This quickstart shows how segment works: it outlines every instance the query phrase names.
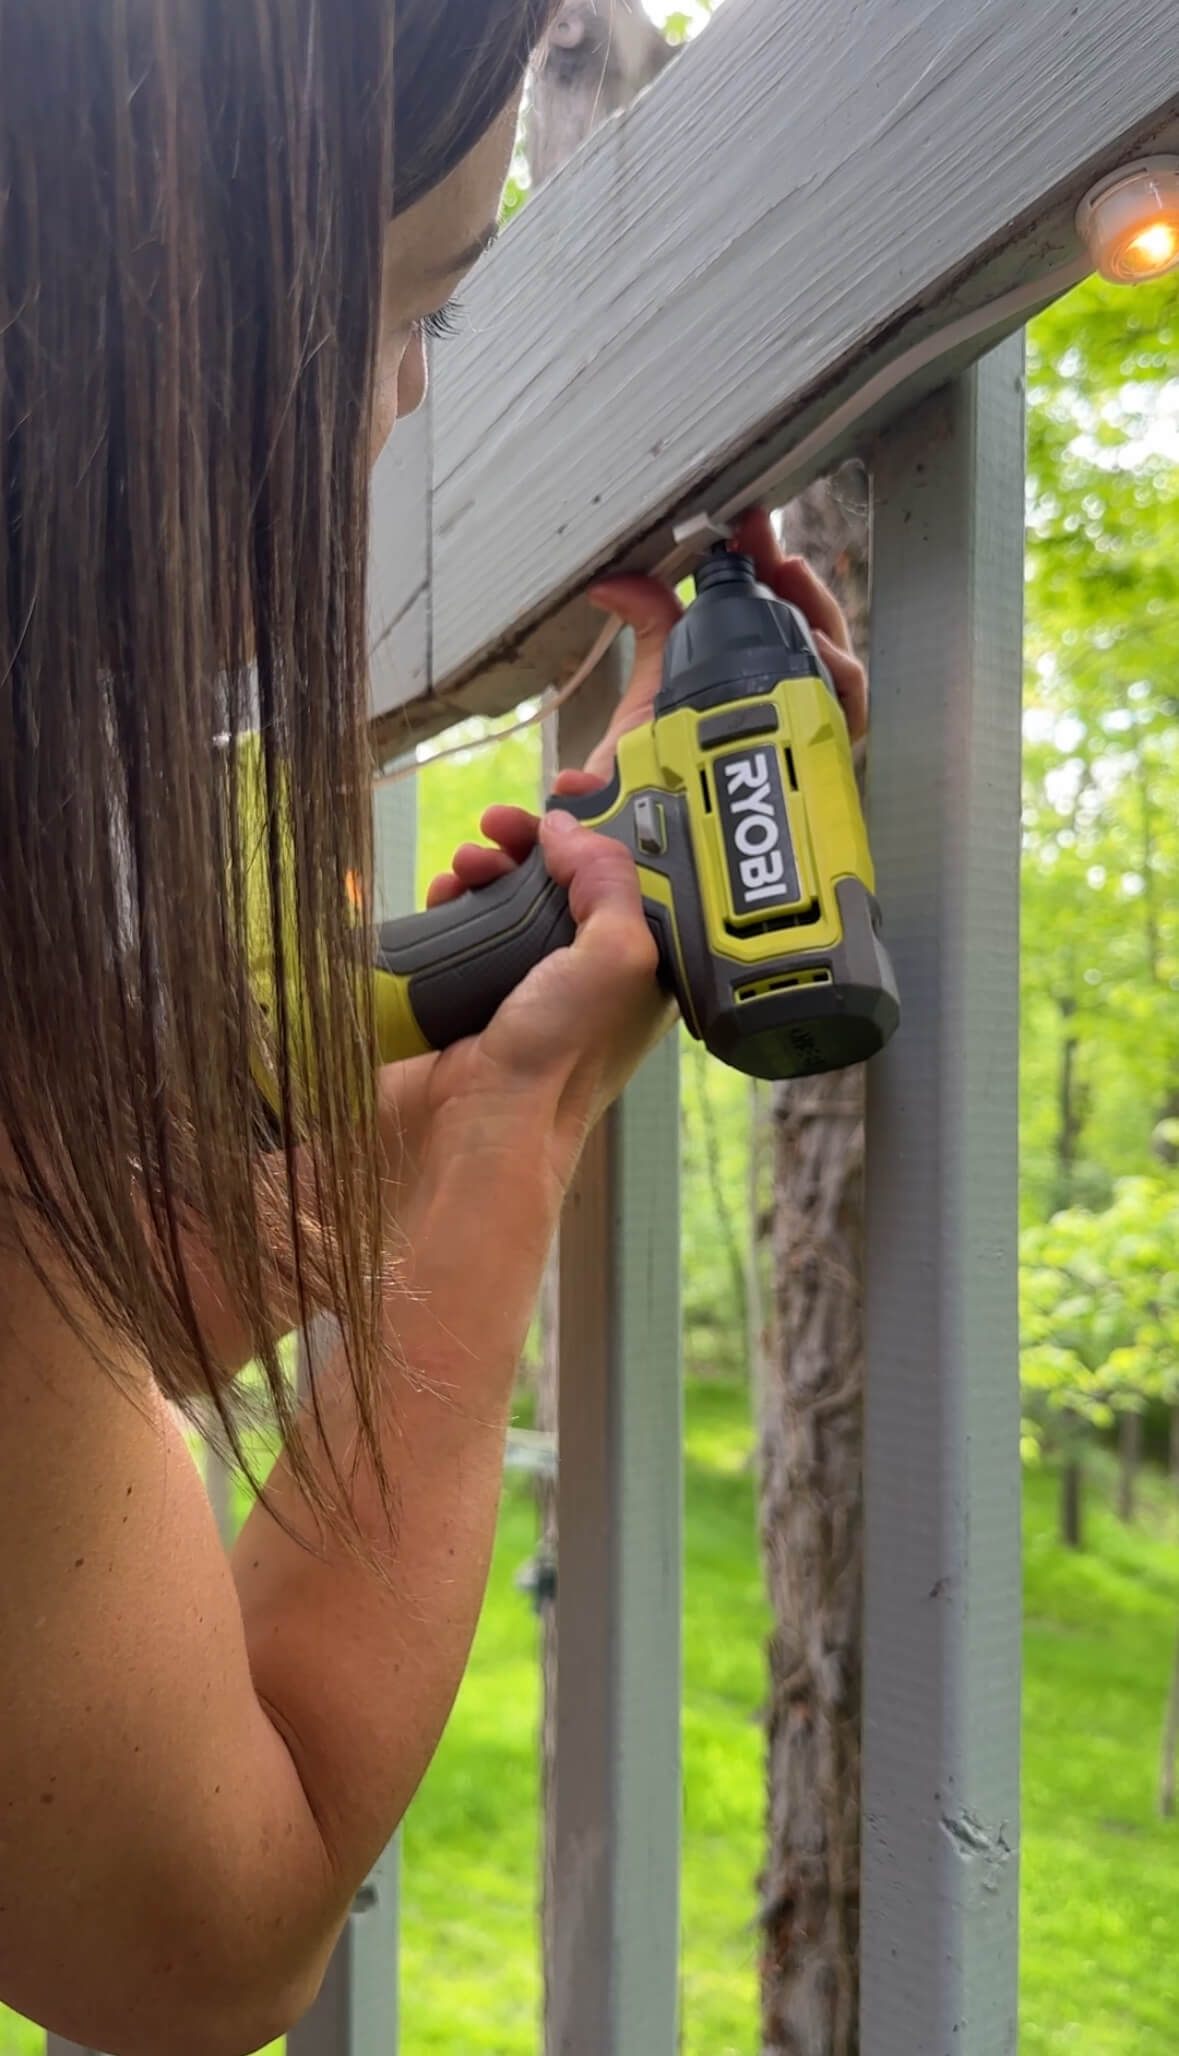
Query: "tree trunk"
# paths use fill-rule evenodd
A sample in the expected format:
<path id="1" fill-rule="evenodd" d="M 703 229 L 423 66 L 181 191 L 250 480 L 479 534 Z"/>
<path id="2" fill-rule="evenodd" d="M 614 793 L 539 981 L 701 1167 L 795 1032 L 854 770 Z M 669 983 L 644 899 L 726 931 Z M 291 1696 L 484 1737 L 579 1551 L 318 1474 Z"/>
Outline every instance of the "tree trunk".
<path id="1" fill-rule="evenodd" d="M 747 1204 L 747 1281 L 745 1297 L 747 1320 L 747 1354 L 751 1416 L 759 1443 L 773 1339 L 766 1274 L 772 1259 L 773 1212 L 767 1201 L 772 1182 L 772 1111 L 769 1093 L 759 1080 L 750 1080 Z"/>
<path id="2" fill-rule="evenodd" d="M 858 2046 L 859 1853 L 862 1545 L 862 1458 L 863 1074 L 850 1072 L 781 1086 L 775 1090 L 775 1345 L 761 1414 L 761 1535 L 774 1625 L 769 1644 L 770 1698 L 767 1738 L 767 1849 L 762 1880 L 761 2048 L 764 2056 L 853 2056 Z M 844 604 L 858 650 L 866 649 L 868 600 L 866 483 L 860 466 L 850 465 L 803 496 L 782 517 L 786 549 L 806 556 Z"/>
<path id="3" fill-rule="evenodd" d="M 1162 1818 L 1172 1818 L 1175 1812 L 1176 1756 L 1179 1745 L 1179 1639 L 1177 1639 L 1171 1674 L 1162 1738 L 1158 1795 L 1158 1812 Z"/>
<path id="4" fill-rule="evenodd" d="M 761 1536 L 774 1625 L 769 1645 L 770 1699 L 767 1729 L 767 1850 L 762 1880 L 762 2048 L 766 2056 L 850 2056 L 855 2049 L 859 1905 L 859 1742 L 861 1649 L 861 1463 L 863 1090 L 860 1076 L 803 1081 L 775 1097 L 775 1288 L 779 1342 L 765 1397 L 761 1442 Z"/>
<path id="5" fill-rule="evenodd" d="M 599 125 L 630 104 L 672 59 L 674 50 L 644 12 L 640 0 L 565 0 L 555 19 L 535 84 L 528 126 L 529 169 L 534 187 L 556 173 Z"/>
<path id="6" fill-rule="evenodd" d="M 1142 1452 L 1142 1417 L 1138 1410 L 1121 1414 L 1118 1426 L 1119 1456 L 1119 1472 L 1117 1506 L 1119 1518 L 1126 1524 L 1134 1522 L 1136 1487 Z"/>
<path id="7" fill-rule="evenodd" d="M 1055 1208 L 1060 1211 L 1072 1206 L 1075 1194 L 1075 1174 L 1080 1140 L 1088 1110 L 1088 1094 L 1077 1076 L 1078 1037 L 1075 1028 L 1076 1000 L 1067 992 L 1056 997 L 1061 1024 L 1060 1062 L 1057 1101 Z M 1084 1472 L 1079 1443 L 1080 1423 L 1066 1424 L 1068 1432 L 1060 1479 L 1059 1534 L 1063 1546 L 1079 1550 L 1083 1545 L 1083 1502 Z"/>
<path id="8" fill-rule="evenodd" d="M 1075 1174 L 1080 1140 L 1087 1112 L 1087 1095 L 1077 1079 L 1076 1065 L 1079 1048 L 1079 1038 L 1075 1028 L 1076 1002 L 1070 995 L 1063 995 L 1056 1000 L 1061 1020 L 1060 1071 L 1058 1085 L 1058 1120 L 1056 1144 L 1056 1183 L 1055 1206 L 1058 1211 L 1072 1206 L 1075 1192 Z"/>
<path id="9" fill-rule="evenodd" d="M 1171 1088 L 1162 1106 L 1152 1141 L 1152 1150 L 1159 1161 L 1172 1168 L 1179 1162 L 1179 1147 L 1174 1140 L 1171 1126 L 1179 1117 L 1179 1089 Z"/>
<path id="10" fill-rule="evenodd" d="M 1059 1538 L 1064 1546 L 1079 1550 L 1083 1545 L 1083 1464 L 1078 1450 L 1068 1450 L 1065 1455 L 1060 1473 Z"/>

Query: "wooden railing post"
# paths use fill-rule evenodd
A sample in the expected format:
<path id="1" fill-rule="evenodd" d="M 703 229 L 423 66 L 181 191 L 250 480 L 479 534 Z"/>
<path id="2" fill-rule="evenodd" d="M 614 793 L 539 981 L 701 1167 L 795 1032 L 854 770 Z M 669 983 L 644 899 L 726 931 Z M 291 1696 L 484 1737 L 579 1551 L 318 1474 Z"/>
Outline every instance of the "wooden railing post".
<path id="1" fill-rule="evenodd" d="M 397 2056 L 398 2040 L 400 1837 L 385 1854 L 358 1895 L 348 1923 L 312 2010 L 287 2038 L 287 2056 Z"/>
<path id="2" fill-rule="evenodd" d="M 898 423 L 876 446 L 870 807 L 880 891 L 902 996 L 903 1029 L 870 1073 L 866 1333 L 862 1988 L 861 2056 L 1013 2056 L 1017 2043 L 1020 1582 L 1019 1359 L 1016 1315 L 1021 649 L 1024 481 L 1022 338 L 1013 340 Z"/>
<path id="3" fill-rule="evenodd" d="M 616 1111 L 592 1136 L 570 1201 L 561 1245 L 558 1608 L 559 1636 L 555 1805 L 555 1913 L 549 2056 L 676 2056 L 679 1945 L 681 1414 L 679 1347 L 678 1048 L 672 1039 L 652 1057 Z"/>
<path id="4" fill-rule="evenodd" d="M 673 1036 L 647 1063 L 618 1107 L 591 1137 L 565 1211 L 559 1242 L 556 1291 L 559 1370 L 556 1607 L 555 1751 L 547 1767 L 546 2056 L 676 2056 L 679 1961 L 682 1440 L 680 1323 L 679 1044 Z M 558 755 L 562 766 L 581 764 L 604 730 L 630 668 L 630 637 L 623 638 L 559 718 Z"/>
<path id="5" fill-rule="evenodd" d="M 398 2036 L 400 1845 L 398 1836 L 358 1895 L 347 1928 L 335 1953 L 314 2007 L 287 2039 L 287 2056 L 397 2056 Z M 383 919 L 414 910 L 416 869 L 416 791 L 412 780 L 380 789 L 375 796 L 377 915 Z"/>

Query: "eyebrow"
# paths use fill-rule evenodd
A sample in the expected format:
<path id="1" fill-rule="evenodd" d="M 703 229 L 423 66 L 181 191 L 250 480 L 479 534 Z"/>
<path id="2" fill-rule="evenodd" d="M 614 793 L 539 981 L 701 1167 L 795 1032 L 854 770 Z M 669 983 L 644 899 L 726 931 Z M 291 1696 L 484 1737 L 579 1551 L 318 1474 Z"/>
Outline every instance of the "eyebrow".
<path id="1" fill-rule="evenodd" d="M 468 270 L 486 254 L 499 238 L 499 224 L 493 221 L 472 243 L 440 264 L 431 266 L 427 276 L 438 279 L 448 278 L 459 272 Z"/>

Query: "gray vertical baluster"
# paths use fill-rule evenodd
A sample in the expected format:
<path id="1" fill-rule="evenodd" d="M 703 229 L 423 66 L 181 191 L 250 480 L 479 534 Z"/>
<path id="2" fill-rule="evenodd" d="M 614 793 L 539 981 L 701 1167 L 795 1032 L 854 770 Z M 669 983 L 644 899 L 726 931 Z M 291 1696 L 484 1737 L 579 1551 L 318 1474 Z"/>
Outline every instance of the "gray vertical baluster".
<path id="1" fill-rule="evenodd" d="M 396 2056 L 398 2044 L 398 1987 L 400 1840 L 398 1836 L 362 1889 L 314 2007 L 287 2039 L 287 2056 Z M 382 919 L 413 910 L 416 874 L 416 788 L 412 779 L 377 791 L 375 801 L 377 914 Z"/>
<path id="2" fill-rule="evenodd" d="M 1016 1311 L 1021 647 L 1024 500 L 1022 338 L 1014 339 L 898 423 L 876 447 L 870 808 L 881 900 L 902 991 L 903 1028 L 871 1073 L 868 1150 L 865 1672 L 861 2051 L 872 2056 L 1014 2056 L 1017 2033 L 1020 1585 L 1019 1365 Z"/>
<path id="3" fill-rule="evenodd" d="M 679 1046 L 673 1037 L 647 1063 L 613 1114 L 592 1136 L 562 1224 L 559 1272 L 559 1530 L 557 1584 L 558 1661 L 553 1952 L 548 2000 L 548 2056 L 674 2056 L 678 2045 L 681 1638 L 682 1416 L 680 1341 Z M 601 679 L 561 713 L 561 761 L 579 762 L 603 731 L 619 681 L 606 665 Z"/>

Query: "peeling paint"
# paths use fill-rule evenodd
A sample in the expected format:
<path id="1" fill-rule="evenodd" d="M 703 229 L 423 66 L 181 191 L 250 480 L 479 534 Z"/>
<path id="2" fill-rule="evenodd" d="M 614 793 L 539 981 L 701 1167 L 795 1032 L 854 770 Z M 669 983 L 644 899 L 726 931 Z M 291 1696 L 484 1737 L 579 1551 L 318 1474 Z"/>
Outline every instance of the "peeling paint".
<path id="1" fill-rule="evenodd" d="M 979 1882 L 984 1892 L 994 1893 L 999 1890 L 1003 1874 L 1015 1852 L 1007 1838 L 1007 1822 L 1002 1823 L 993 1832 L 966 1808 L 956 1815 L 942 1815 L 940 1823 L 943 1831 L 963 1864 L 980 1873 Z"/>

